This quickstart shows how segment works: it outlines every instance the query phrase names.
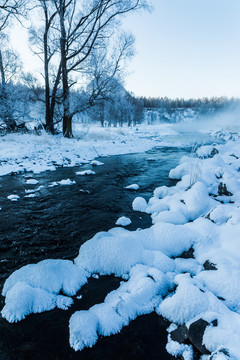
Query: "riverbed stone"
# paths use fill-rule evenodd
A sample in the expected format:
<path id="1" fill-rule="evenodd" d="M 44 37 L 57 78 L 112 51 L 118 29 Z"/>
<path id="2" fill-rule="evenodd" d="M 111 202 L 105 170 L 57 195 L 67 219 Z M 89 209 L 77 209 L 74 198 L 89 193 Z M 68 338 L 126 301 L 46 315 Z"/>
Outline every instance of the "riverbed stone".
<path id="1" fill-rule="evenodd" d="M 172 340 L 177 342 L 181 344 L 186 342 L 188 338 L 188 329 L 185 325 L 181 325 L 175 330 L 170 333 L 171 335 Z"/>
<path id="2" fill-rule="evenodd" d="M 206 260 L 203 265 L 204 270 L 208 270 L 209 271 L 213 270 L 217 270 L 217 268 L 216 264 L 213 263 L 208 260 Z"/>
<path id="3" fill-rule="evenodd" d="M 199 319 L 191 324 L 189 328 L 189 339 L 190 341 L 198 351 L 202 354 L 208 354 L 210 353 L 202 342 L 204 333 L 207 326 L 211 325 L 206 321 L 202 319 Z"/>

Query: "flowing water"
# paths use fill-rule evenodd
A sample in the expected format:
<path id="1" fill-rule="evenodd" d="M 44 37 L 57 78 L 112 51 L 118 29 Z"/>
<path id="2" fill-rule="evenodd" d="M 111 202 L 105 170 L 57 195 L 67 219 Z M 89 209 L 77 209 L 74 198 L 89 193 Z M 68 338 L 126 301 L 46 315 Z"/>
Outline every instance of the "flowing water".
<path id="1" fill-rule="evenodd" d="M 108 230 L 114 226 L 117 219 L 124 215 L 131 218 L 132 224 L 125 228 L 132 230 L 149 227 L 152 219 L 146 214 L 132 211 L 132 201 L 137 196 L 142 196 L 147 200 L 151 197 L 154 189 L 162 185 L 173 186 L 176 182 L 168 178 L 169 170 L 177 165 L 182 156 L 190 153 L 191 146 L 174 147 L 175 138 L 171 138 L 173 145 L 168 147 L 157 147 L 144 153 L 100 158 L 104 165 L 93 168 L 89 165 L 78 167 L 59 168 L 55 171 L 49 171 L 36 175 L 31 173 L 10 175 L 0 178 L 0 202 L 2 209 L 0 213 L 0 277 L 1 289 L 6 278 L 14 271 L 24 265 L 50 258 L 69 259 L 73 260 L 78 254 L 80 245 L 93 236 L 96 232 Z M 26 319 L 16 324 L 10 324 L 0 317 L 0 360 L 31 360 L 110 359 L 118 360 L 135 359 L 173 359 L 165 350 L 167 339 L 166 328 L 169 324 L 155 313 L 140 317 L 124 328 L 120 334 L 100 339 L 92 349 L 85 349 L 81 352 L 74 352 L 69 345 L 68 322 L 71 314 L 77 310 L 88 308 L 103 301 L 108 292 L 118 287 L 121 279 L 111 276 L 92 279 L 79 291 L 83 299 L 74 298 L 74 305 L 67 311 L 56 309 L 52 311 L 28 316 Z M 51 182 L 69 178 L 76 181 L 75 185 L 48 187 Z M 33 189 L 42 186 L 34 198 L 25 198 L 25 190 Z M 91 169 L 97 173 L 92 176 L 77 176 L 74 172 Z M 127 185 L 138 183 L 141 187 L 137 192 L 124 189 Z M 21 198 L 14 203 L 6 198 L 11 194 L 17 194 Z M 36 185 L 26 185 L 26 180 L 32 177 L 40 182 Z M 2 309 L 5 302 L 2 296 L 0 304 Z"/>

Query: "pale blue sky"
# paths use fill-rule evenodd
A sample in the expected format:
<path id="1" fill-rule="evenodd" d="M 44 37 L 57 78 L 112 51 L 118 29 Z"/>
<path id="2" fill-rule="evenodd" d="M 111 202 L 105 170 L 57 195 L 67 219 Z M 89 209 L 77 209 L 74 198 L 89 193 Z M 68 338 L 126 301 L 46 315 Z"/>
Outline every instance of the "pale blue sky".
<path id="1" fill-rule="evenodd" d="M 132 31 L 136 39 L 136 54 L 129 66 L 129 75 L 125 83 L 127 90 L 131 91 L 136 95 L 143 96 L 162 97 L 167 96 L 173 98 L 179 97 L 190 98 L 218 96 L 240 97 L 240 0 L 152 0 L 154 7 L 152 12 L 134 13 L 126 18 L 123 24 L 125 29 Z M 21 55 L 28 70 L 36 69 L 37 61 L 28 48 L 26 31 L 18 27 L 13 33 L 11 38 L 13 45 Z"/>
<path id="2" fill-rule="evenodd" d="M 136 95 L 154 96 L 183 97 L 187 98 L 194 97 L 228 96 L 240 97 L 240 0 L 153 0 L 154 10 L 150 13 L 132 14 L 125 22 L 124 26 L 135 35 L 137 52 L 129 67 L 130 75 L 126 82 L 126 86 L 129 91 L 133 91 Z"/>

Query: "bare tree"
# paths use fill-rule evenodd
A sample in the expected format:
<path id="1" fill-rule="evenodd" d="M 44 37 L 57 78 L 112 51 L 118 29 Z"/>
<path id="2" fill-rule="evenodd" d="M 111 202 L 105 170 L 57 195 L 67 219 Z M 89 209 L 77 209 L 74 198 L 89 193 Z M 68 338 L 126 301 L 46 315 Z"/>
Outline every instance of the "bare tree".
<path id="1" fill-rule="evenodd" d="M 99 48 L 109 39 L 116 28 L 116 20 L 120 17 L 130 12 L 147 6 L 145 0 L 91 0 L 83 2 L 79 6 L 79 1 L 75 0 L 54 0 L 55 6 L 59 16 L 60 32 L 61 65 L 62 77 L 63 105 L 63 135 L 67 137 L 72 137 L 72 118 L 74 114 L 71 112 L 70 101 L 70 86 L 69 77 L 71 73 L 81 71 L 90 55 L 94 49 Z"/>
<path id="2" fill-rule="evenodd" d="M 43 15 L 43 27 L 33 28 L 30 29 L 30 41 L 33 46 L 32 51 L 43 61 L 44 67 L 44 71 L 43 75 L 45 88 L 45 117 L 46 129 L 52 133 L 54 133 L 54 112 L 58 87 L 60 81 L 61 73 L 61 68 L 60 64 L 57 66 L 55 65 L 51 67 L 51 63 L 57 51 L 56 44 L 55 33 L 56 23 L 55 25 L 57 12 L 52 1 L 46 0 L 37 0 L 37 9 L 41 8 L 41 12 Z M 54 74 L 50 75 L 50 67 L 55 69 Z"/>
<path id="3" fill-rule="evenodd" d="M 8 130 L 14 130 L 16 127 L 16 123 L 12 115 L 11 107 L 8 103 L 6 87 L 6 67 L 4 63 L 3 45 L 5 37 L 4 31 L 7 27 L 11 19 L 14 18 L 19 19 L 19 16 L 22 15 L 22 12 L 20 13 L 25 3 L 25 0 L 2 0 L 0 7 L 0 39 L 1 43 L 0 52 L 0 64 L 1 86 L 1 91 L 0 95 L 1 105 L 1 115 L 3 119 L 7 126 Z M 11 51 L 12 62 L 11 63 L 12 68 L 14 66 L 14 62 L 17 58 L 13 59 L 14 55 Z M 9 56 L 8 58 L 8 64 L 9 62 Z"/>

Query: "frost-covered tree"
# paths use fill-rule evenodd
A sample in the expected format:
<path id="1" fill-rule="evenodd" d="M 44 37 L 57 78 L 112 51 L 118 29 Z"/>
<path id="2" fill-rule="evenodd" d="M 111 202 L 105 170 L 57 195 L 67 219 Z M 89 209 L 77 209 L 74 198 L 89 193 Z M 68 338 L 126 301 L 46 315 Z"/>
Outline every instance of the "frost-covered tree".
<path id="1" fill-rule="evenodd" d="M 70 99 L 70 82 L 69 78 L 71 74 L 83 70 L 87 60 L 95 49 L 101 48 L 102 44 L 106 44 L 107 39 L 110 39 L 112 35 L 117 29 L 117 20 L 129 12 L 137 10 L 147 6 L 145 0 L 90 0 L 80 2 L 76 0 L 54 0 L 56 9 L 59 17 L 60 35 L 61 62 L 62 78 L 63 104 L 63 130 L 64 136 L 72 137 L 72 118 L 74 114 L 71 112 Z"/>
<path id="2" fill-rule="evenodd" d="M 43 64 L 44 91 L 45 115 L 45 123 L 47 131 L 54 133 L 54 112 L 57 99 L 57 92 L 60 80 L 61 73 L 61 69 L 59 61 L 56 55 L 57 53 L 57 32 L 56 30 L 57 26 L 56 21 L 57 13 L 53 1 L 49 0 L 35 0 L 35 5 L 33 8 L 33 16 L 38 15 L 40 20 L 37 26 L 33 25 L 29 31 L 31 47 L 35 55 L 36 55 L 42 60 Z"/>
<path id="3" fill-rule="evenodd" d="M 6 85 L 10 77 L 13 81 L 13 77 L 16 77 L 17 71 L 19 67 L 19 62 L 16 54 L 9 50 L 6 44 L 7 44 L 5 31 L 13 18 L 18 19 L 23 15 L 23 8 L 25 4 L 25 0 L 2 0 L 0 4 L 0 66 L 1 84 L 0 95 L 1 117 L 9 131 L 14 130 L 17 126 L 16 122 L 13 116 L 12 106 L 10 98 L 10 92 Z"/>

